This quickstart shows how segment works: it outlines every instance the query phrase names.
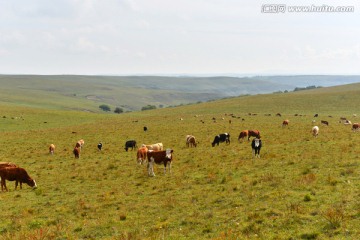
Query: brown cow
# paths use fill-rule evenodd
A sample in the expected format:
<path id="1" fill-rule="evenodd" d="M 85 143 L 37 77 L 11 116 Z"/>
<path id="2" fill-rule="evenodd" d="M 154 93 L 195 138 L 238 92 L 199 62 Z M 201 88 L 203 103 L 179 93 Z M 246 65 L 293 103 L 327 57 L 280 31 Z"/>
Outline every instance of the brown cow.
<path id="1" fill-rule="evenodd" d="M 282 124 L 283 127 L 288 126 L 289 122 L 289 120 L 284 120 Z"/>
<path id="2" fill-rule="evenodd" d="M 186 138 L 186 146 L 189 147 L 196 147 L 197 145 L 195 137 L 192 135 L 187 135 Z"/>
<path id="3" fill-rule="evenodd" d="M 164 174 L 166 174 L 166 167 L 169 162 L 169 173 L 171 173 L 171 169 L 172 157 L 173 150 L 172 149 L 168 149 L 164 151 L 148 151 L 147 155 L 148 161 L 147 169 L 148 171 L 148 175 L 151 176 L 155 176 L 153 167 L 154 163 L 159 164 L 164 164 Z"/>
<path id="4" fill-rule="evenodd" d="M 79 147 L 75 147 L 73 151 L 74 155 L 76 159 L 79 159 L 80 155 L 80 148 Z"/>
<path id="5" fill-rule="evenodd" d="M 352 126 L 352 130 L 355 131 L 359 130 L 360 124 L 358 123 L 354 123 Z"/>
<path id="6" fill-rule="evenodd" d="M 255 137 L 260 138 L 260 134 L 259 130 L 248 130 L 248 141 L 250 141 L 250 137 Z"/>
<path id="7" fill-rule="evenodd" d="M 243 139 L 248 136 L 248 130 L 244 130 L 240 132 L 238 139 L 239 142 L 241 138 L 242 139 Z"/>
<path id="8" fill-rule="evenodd" d="M 322 120 L 321 119 L 321 124 L 327 125 L 328 126 L 329 125 L 328 121 Z"/>
<path id="9" fill-rule="evenodd" d="M 143 144 L 142 147 L 137 150 L 137 161 L 139 165 L 140 163 L 140 165 L 144 162 L 146 161 L 148 149 L 146 146 L 146 145 Z"/>
<path id="10" fill-rule="evenodd" d="M 54 144 L 50 144 L 49 148 L 49 152 L 52 156 L 54 153 L 55 149 L 55 145 Z"/>
<path id="11" fill-rule="evenodd" d="M 6 180 L 11 181 L 16 181 L 15 184 L 15 189 L 16 191 L 19 181 L 20 183 L 20 189 L 22 189 L 22 183 L 25 183 L 32 187 L 36 188 L 37 186 L 35 180 L 32 179 L 28 174 L 24 168 L 14 167 L 7 167 L 3 168 L 0 168 L 1 186 L 2 191 L 4 191 L 4 187 L 7 192 L 8 190 L 8 189 L 6 185 Z"/>

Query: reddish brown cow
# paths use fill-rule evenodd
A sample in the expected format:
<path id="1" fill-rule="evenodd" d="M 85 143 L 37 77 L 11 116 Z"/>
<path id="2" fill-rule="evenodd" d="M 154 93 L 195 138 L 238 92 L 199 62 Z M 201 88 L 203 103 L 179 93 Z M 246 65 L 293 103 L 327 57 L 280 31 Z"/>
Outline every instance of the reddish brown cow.
<path id="1" fill-rule="evenodd" d="M 143 144 L 142 147 L 137 150 L 137 161 L 140 165 L 144 162 L 146 161 L 148 149 L 146 146 L 146 145 Z"/>
<path id="2" fill-rule="evenodd" d="M 359 130 L 360 124 L 358 123 L 354 123 L 352 126 L 352 130 L 354 131 Z"/>
<path id="3" fill-rule="evenodd" d="M 283 127 L 288 126 L 289 122 L 289 120 L 284 120 L 282 124 Z"/>
<path id="4" fill-rule="evenodd" d="M 171 169 L 172 157 L 173 150 L 172 149 L 168 149 L 164 151 L 148 151 L 147 155 L 148 161 L 147 170 L 148 168 L 148 175 L 151 176 L 155 176 L 153 167 L 154 163 L 159 164 L 163 164 L 164 166 L 164 174 L 166 174 L 166 167 L 169 162 L 169 173 L 171 173 Z"/>
<path id="5" fill-rule="evenodd" d="M 248 130 L 244 130 L 240 132 L 238 139 L 239 142 L 241 138 L 241 140 L 248 136 Z"/>
<path id="6" fill-rule="evenodd" d="M 54 153 L 55 149 L 55 145 L 54 144 L 50 144 L 49 148 L 49 152 L 52 156 Z"/>
<path id="7" fill-rule="evenodd" d="M 75 147 L 73 151 L 74 155 L 76 159 L 79 159 L 80 155 L 80 148 L 79 147 Z"/>
<path id="8" fill-rule="evenodd" d="M 260 138 L 260 132 L 257 130 L 248 130 L 248 142 L 250 139 L 250 137 L 255 137 Z"/>
<path id="9" fill-rule="evenodd" d="M 6 180 L 11 181 L 16 181 L 15 184 L 15 191 L 17 188 L 19 182 L 20 184 L 20 189 L 22 189 L 22 183 L 26 183 L 27 184 L 31 187 L 37 187 L 35 180 L 32 179 L 28 174 L 24 168 L 14 167 L 7 167 L 3 168 L 0 168 L 1 186 L 2 191 L 4 191 L 4 187 L 7 192 L 8 190 L 8 189 L 6 185 Z"/>

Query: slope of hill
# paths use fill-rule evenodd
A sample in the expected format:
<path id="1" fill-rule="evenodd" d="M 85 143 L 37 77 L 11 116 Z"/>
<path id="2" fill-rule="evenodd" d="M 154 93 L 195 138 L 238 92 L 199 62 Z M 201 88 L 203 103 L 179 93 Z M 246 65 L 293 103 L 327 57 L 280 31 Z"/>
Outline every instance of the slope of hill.
<path id="1" fill-rule="evenodd" d="M 296 86 L 303 86 L 304 81 L 315 85 L 314 81 L 319 81 L 323 79 L 322 83 L 332 77 L 325 76 L 285 77 L 255 77 L 251 78 L 219 77 L 166 77 L 144 76 L 114 77 L 116 76 L 65 76 L 23 75 L 0 75 L 0 101 L 5 102 L 10 102 L 28 106 L 32 106 L 56 109 L 71 109 L 95 112 L 99 112 L 99 105 L 104 104 L 109 105 L 113 110 L 117 107 L 121 107 L 126 111 L 136 111 L 147 105 L 154 105 L 157 107 L 165 107 L 191 103 L 202 102 L 228 97 L 250 94 L 255 94 L 270 93 L 278 91 L 291 90 Z M 356 77 L 345 77 L 341 77 L 342 81 L 355 81 Z"/>
<path id="2" fill-rule="evenodd" d="M 30 176 L 36 180 L 38 188 L 33 190 L 25 184 L 16 190 L 14 182 L 7 181 L 8 192 L 0 193 L 3 220 L 0 224 L 0 238 L 7 239 L 287 239 L 356 239 L 360 236 L 359 223 L 360 206 L 358 202 L 360 183 L 359 147 L 360 132 L 352 132 L 351 127 L 338 122 L 340 115 L 356 121 L 355 112 L 359 115 L 360 83 L 341 86 L 277 94 L 263 94 L 230 98 L 198 104 L 115 115 L 18 106 L 13 100 L 17 95 L 8 96 L 8 103 L 0 102 L 1 158 L 3 162 L 13 162 L 26 169 Z M 160 165 L 155 166 L 155 177 L 147 177 L 147 166 L 136 164 L 136 151 L 124 151 L 124 142 L 130 139 L 137 139 L 138 145 L 162 142 L 165 148 L 172 148 L 175 152 L 170 174 L 164 175 L 164 168 Z M 237 141 L 238 133 L 245 129 L 260 129 L 263 145 L 260 158 L 253 158 L 249 141 Z M 321 125 L 319 137 L 313 137 L 310 132 L 314 113 L 320 114 L 315 124 L 321 119 L 329 121 L 329 126 Z M 231 133 L 231 144 L 210 147 L 215 135 L 224 132 Z M 86 140 L 79 159 L 74 159 L 72 152 L 75 144 L 80 138 Z M 185 142 L 186 134 L 194 134 L 199 143 L 196 148 L 187 148 Z M 54 155 L 48 154 L 48 145 L 53 142 L 56 146 Z M 281 123 L 286 118 L 290 120 L 289 126 L 282 128 Z M 104 144 L 101 152 L 96 147 L 100 140 Z M 147 126 L 149 131 L 143 132 L 143 126 Z M 283 117 L 276 117 L 275 113 L 281 113 Z"/>

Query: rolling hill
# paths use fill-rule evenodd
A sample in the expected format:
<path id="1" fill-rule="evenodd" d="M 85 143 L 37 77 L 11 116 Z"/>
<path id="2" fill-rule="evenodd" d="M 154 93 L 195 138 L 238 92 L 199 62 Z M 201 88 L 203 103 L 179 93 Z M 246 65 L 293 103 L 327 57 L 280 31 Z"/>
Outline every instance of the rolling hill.
<path id="1" fill-rule="evenodd" d="M 57 109 L 68 109 L 95 112 L 100 112 L 99 105 L 108 104 L 113 111 L 116 107 L 120 107 L 127 111 L 139 111 L 143 106 L 152 105 L 159 107 L 167 107 L 207 101 L 243 95 L 263 94 L 294 89 L 296 87 L 302 87 L 313 85 L 329 86 L 344 83 L 360 81 L 359 76 L 304 76 L 242 77 L 175 77 L 153 76 L 99 76 L 55 75 L 48 76 L 44 75 L 0 75 L 0 101 L 30 106 Z"/>

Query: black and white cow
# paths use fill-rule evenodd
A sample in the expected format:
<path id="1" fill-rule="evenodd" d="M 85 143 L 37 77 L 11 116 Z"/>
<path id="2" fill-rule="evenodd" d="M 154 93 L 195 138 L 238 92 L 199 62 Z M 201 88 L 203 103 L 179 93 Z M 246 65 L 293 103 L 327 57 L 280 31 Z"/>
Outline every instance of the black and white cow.
<path id="1" fill-rule="evenodd" d="M 212 143 L 212 147 L 216 146 L 214 145 L 219 145 L 219 143 L 223 142 L 227 142 L 225 143 L 230 144 L 230 134 L 228 133 L 223 133 L 221 134 L 220 134 L 216 136 L 215 137 L 213 142 Z"/>
<path id="2" fill-rule="evenodd" d="M 258 156 L 256 157 L 260 158 L 260 151 L 262 146 L 262 142 L 260 138 L 258 137 L 257 137 L 253 139 L 251 145 L 253 153 L 254 158 L 255 157 Z"/>
<path id="3" fill-rule="evenodd" d="M 97 146 L 100 152 L 102 149 L 102 143 L 100 142 Z"/>
<path id="4" fill-rule="evenodd" d="M 125 145 L 125 149 L 127 152 L 129 148 L 132 148 L 132 151 L 135 147 L 136 149 L 137 144 L 136 146 L 136 141 L 134 140 L 130 140 L 126 142 Z"/>

